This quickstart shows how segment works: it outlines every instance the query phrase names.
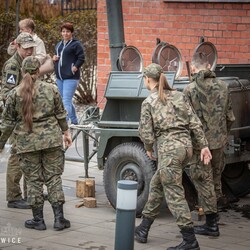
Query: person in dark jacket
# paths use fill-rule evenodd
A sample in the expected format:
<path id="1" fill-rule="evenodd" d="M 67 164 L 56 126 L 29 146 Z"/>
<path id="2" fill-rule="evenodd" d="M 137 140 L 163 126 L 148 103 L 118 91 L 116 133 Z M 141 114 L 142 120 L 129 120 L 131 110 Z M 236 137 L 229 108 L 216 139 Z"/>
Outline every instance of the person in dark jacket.
<path id="1" fill-rule="evenodd" d="M 74 28 L 71 23 L 64 23 L 61 27 L 62 40 L 56 45 L 55 50 L 55 54 L 53 57 L 55 67 L 55 71 L 57 80 L 56 80 L 58 88 L 63 100 L 63 103 L 68 113 L 67 120 L 68 122 L 69 118 L 72 124 L 78 124 L 78 120 L 76 115 L 75 108 L 72 102 L 73 97 L 80 79 L 80 68 L 85 61 L 84 50 L 83 46 L 80 41 L 73 37 Z"/>

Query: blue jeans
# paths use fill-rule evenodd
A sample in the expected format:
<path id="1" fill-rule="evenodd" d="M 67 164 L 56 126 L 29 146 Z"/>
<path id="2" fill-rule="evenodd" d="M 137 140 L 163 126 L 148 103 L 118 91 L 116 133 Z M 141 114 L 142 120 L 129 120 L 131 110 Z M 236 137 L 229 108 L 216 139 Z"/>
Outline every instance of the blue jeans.
<path id="1" fill-rule="evenodd" d="M 73 79 L 68 79 L 62 80 L 58 79 L 56 80 L 59 91 L 63 101 L 63 103 L 68 114 L 67 117 L 67 122 L 70 118 L 72 124 L 78 124 L 78 120 L 76 114 L 75 108 L 73 104 L 72 100 L 78 84 L 79 80 Z"/>

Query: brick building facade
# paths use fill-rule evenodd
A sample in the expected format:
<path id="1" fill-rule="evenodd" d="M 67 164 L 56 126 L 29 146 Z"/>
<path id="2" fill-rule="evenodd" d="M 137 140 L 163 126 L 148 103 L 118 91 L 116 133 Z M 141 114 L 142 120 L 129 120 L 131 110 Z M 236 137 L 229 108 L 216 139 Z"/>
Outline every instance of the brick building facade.
<path id="1" fill-rule="evenodd" d="M 226 64 L 250 64 L 250 3 L 235 3 L 203 2 L 169 2 L 162 0 L 122 0 L 125 40 L 126 45 L 131 45 L 137 47 L 142 55 L 143 59 L 144 65 L 151 64 L 152 54 L 156 45 L 156 38 L 174 45 L 180 50 L 183 62 L 190 60 L 194 50 L 200 41 L 200 37 L 203 36 L 205 40 L 211 42 L 215 45 L 218 52 L 218 59 L 217 63 Z M 98 0 L 98 7 L 98 68 L 97 88 L 98 102 L 103 97 L 109 73 L 111 69 L 106 9 L 106 0 Z M 184 70 L 182 77 L 187 73 Z M 103 107 L 103 103 L 99 106 Z"/>

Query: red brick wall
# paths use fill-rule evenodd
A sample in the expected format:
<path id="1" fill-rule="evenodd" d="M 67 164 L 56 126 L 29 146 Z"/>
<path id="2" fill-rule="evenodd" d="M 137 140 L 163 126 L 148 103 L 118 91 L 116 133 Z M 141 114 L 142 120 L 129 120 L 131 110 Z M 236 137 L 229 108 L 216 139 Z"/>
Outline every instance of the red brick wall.
<path id="1" fill-rule="evenodd" d="M 144 66 L 150 63 L 153 51 L 156 45 L 156 39 L 157 37 L 164 41 L 174 45 L 180 50 L 183 61 L 190 60 L 194 50 L 198 44 L 201 36 L 205 36 L 205 41 L 210 41 L 216 46 L 218 53 L 218 59 L 217 63 L 224 63 L 241 64 L 250 63 L 250 4 L 236 3 L 238 4 L 228 3 L 164 3 L 163 0 L 122 0 L 125 35 L 125 44 L 137 47 L 141 53 L 144 61 Z M 98 0 L 98 65 L 97 92 L 99 102 L 102 98 L 105 90 L 108 75 L 111 69 L 107 22 L 106 9 L 106 0 Z M 185 76 L 186 72 L 184 69 L 183 73 Z M 101 103 L 100 107 L 104 107 Z"/>

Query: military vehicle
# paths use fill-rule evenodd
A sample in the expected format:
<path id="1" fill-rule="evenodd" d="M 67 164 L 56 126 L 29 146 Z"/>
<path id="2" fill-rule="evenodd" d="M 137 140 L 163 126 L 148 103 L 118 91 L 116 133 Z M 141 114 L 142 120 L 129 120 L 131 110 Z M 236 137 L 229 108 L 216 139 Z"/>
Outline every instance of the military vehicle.
<path id="1" fill-rule="evenodd" d="M 104 170 L 103 176 L 105 191 L 110 202 L 115 208 L 116 202 L 116 184 L 118 180 L 123 179 L 134 180 L 138 182 L 138 194 L 137 213 L 141 212 L 147 199 L 149 184 L 156 168 L 156 163 L 148 158 L 138 135 L 138 129 L 140 114 L 141 103 L 146 98 L 149 93 L 144 87 L 142 78 L 138 78 L 141 72 L 124 71 L 110 72 L 110 74 L 105 94 L 107 101 L 100 120 L 98 123 L 99 135 L 99 139 L 97 153 L 98 167 Z M 233 108 L 236 118 L 231 130 L 225 150 L 226 158 L 226 166 L 223 175 L 223 186 L 226 192 L 231 192 L 227 195 L 238 197 L 246 196 L 250 191 L 250 118 L 250 80 L 237 77 L 232 77 L 228 76 L 219 77 L 228 84 L 232 98 Z M 196 192 L 191 182 L 188 177 L 188 166 L 183 178 L 183 184 L 185 188 L 190 207 L 194 207 L 196 203 Z M 181 91 L 190 81 L 186 78 L 174 79 L 176 72 L 170 71 L 165 72 L 169 83 L 175 88 Z M 205 42 L 198 48 L 202 48 L 203 45 L 207 46 L 209 44 Z"/>
<path id="2" fill-rule="evenodd" d="M 138 128 L 142 101 L 146 98 L 149 93 L 143 84 L 143 79 L 138 77 L 141 73 L 143 63 L 141 54 L 134 46 L 125 46 L 124 37 L 121 1 L 106 1 L 107 5 L 109 36 L 110 50 L 112 69 L 109 76 L 105 94 L 106 100 L 106 104 L 100 119 L 97 123 L 97 152 L 98 168 L 104 170 L 103 178 L 106 195 L 112 206 L 116 206 L 117 181 L 123 179 L 138 181 L 138 192 L 137 213 L 140 214 L 147 200 L 150 181 L 156 169 L 156 163 L 148 158 L 142 143 L 138 135 Z M 212 43 L 206 42 L 201 36 L 201 43 L 196 46 L 195 51 L 203 51 L 208 57 L 211 66 L 218 76 L 222 78 L 228 85 L 232 96 L 233 108 L 236 118 L 230 133 L 229 142 L 225 149 L 226 157 L 226 165 L 223 175 L 223 184 L 225 191 L 237 197 L 241 197 L 247 195 L 250 190 L 250 72 L 250 65 L 216 65 L 217 59 L 217 52 L 215 47 Z M 157 39 L 157 44 L 152 56 L 152 62 L 158 63 L 162 66 L 171 85 L 181 91 L 189 82 L 189 77 L 180 77 L 182 70 L 182 61 L 181 54 L 175 46 Z M 196 200 L 196 192 L 188 175 L 188 167 L 183 176 L 183 184 L 185 188 L 186 196 L 191 207 L 195 206 Z"/>

